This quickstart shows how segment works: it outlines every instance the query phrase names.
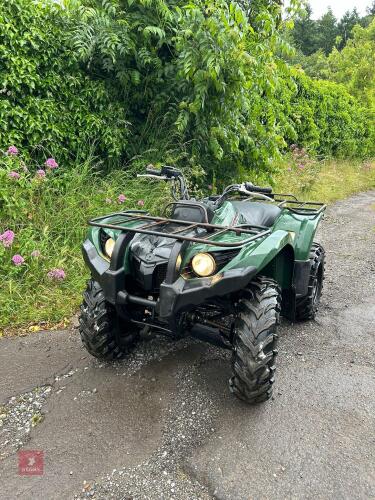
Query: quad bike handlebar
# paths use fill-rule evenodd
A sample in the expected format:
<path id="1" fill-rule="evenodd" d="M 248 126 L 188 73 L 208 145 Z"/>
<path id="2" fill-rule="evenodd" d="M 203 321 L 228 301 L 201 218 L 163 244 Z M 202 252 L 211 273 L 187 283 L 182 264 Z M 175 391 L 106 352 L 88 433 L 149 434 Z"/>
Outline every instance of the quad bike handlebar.
<path id="1" fill-rule="evenodd" d="M 171 166 L 162 166 L 160 170 L 156 168 L 151 164 L 146 167 L 146 174 L 137 174 L 137 177 L 147 177 L 159 180 L 172 181 L 172 195 L 175 201 L 182 200 L 189 200 L 190 197 L 185 179 L 183 173 L 179 170 Z"/>
<path id="2" fill-rule="evenodd" d="M 146 167 L 146 174 L 138 174 L 137 177 L 146 177 L 158 180 L 172 181 L 172 195 L 175 200 L 189 200 L 190 196 L 187 187 L 186 181 L 182 172 L 174 167 L 166 165 L 161 167 L 161 169 L 157 169 L 151 164 Z M 226 187 L 221 195 L 216 200 L 215 205 L 219 206 L 230 194 L 235 192 L 255 198 L 259 198 L 268 201 L 274 201 L 271 187 L 263 187 L 254 185 L 252 182 L 245 182 L 241 184 L 234 184 Z"/>
<path id="3" fill-rule="evenodd" d="M 257 186 L 253 184 L 250 182 L 245 182 L 245 186 L 246 190 L 253 192 L 267 194 L 272 194 L 272 188 L 270 187 L 263 187 Z"/>
<path id="4" fill-rule="evenodd" d="M 166 165 L 161 167 L 161 169 L 155 169 L 153 165 L 151 164 L 146 167 L 146 173 L 152 175 L 156 176 L 165 177 L 169 179 L 174 179 L 179 177 L 183 177 L 183 175 L 181 171 L 171 166 Z"/>
<path id="5" fill-rule="evenodd" d="M 150 166 L 146 167 L 146 174 L 154 175 L 156 176 L 160 176 L 161 174 L 161 170 L 155 169 L 152 167 L 152 169 Z"/>

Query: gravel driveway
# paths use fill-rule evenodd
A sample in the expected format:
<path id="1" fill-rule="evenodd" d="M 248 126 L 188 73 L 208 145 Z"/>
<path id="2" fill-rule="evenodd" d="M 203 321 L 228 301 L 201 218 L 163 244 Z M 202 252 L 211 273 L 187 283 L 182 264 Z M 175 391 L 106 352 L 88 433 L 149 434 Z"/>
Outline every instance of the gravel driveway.
<path id="1" fill-rule="evenodd" d="M 89 356 L 81 347 L 77 331 L 40 332 L 29 336 L 0 340 L 0 498 L 50 499 L 79 498 L 154 499 L 278 499 L 288 498 L 355 499 L 375 499 L 375 190 L 340 202 L 329 208 L 318 238 L 326 248 L 328 262 L 322 307 L 316 321 L 295 325 L 284 322 L 281 327 L 277 377 L 273 400 L 256 407 L 249 407 L 237 400 L 228 392 L 227 381 L 230 375 L 229 354 L 197 341 L 185 340 L 174 344 L 161 337 L 143 342 L 127 360 L 113 364 L 101 363 Z M 44 475 L 18 475 L 18 449 L 44 451 Z"/>

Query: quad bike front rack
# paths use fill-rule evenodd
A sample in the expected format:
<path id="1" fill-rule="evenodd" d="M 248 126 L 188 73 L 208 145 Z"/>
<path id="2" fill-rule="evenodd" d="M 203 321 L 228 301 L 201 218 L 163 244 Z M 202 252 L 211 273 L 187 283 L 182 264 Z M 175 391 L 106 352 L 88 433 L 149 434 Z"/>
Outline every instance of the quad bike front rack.
<path id="1" fill-rule="evenodd" d="M 164 217 L 157 217 L 151 216 L 146 212 L 134 210 L 129 210 L 122 212 L 116 212 L 104 217 L 98 217 L 91 220 L 87 223 L 91 226 L 110 229 L 118 231 L 146 234 L 183 241 L 228 248 L 240 247 L 258 239 L 267 236 L 271 231 L 269 227 L 246 224 L 232 226 L 228 226 L 213 224 L 206 222 L 198 222 L 186 221 Z M 248 238 L 237 241 L 226 242 L 213 240 L 212 238 L 219 236 L 233 232 L 236 236 L 249 235 Z M 207 233 L 202 236 L 189 236 L 182 233 L 195 230 L 197 229 L 204 229 Z M 122 227 L 121 224 L 139 221 L 145 222 L 145 224 L 135 227 Z M 158 229 L 165 224 L 172 224 L 176 226 L 170 231 L 159 231 L 154 228 Z M 111 224 L 101 222 L 104 218 L 118 216 L 119 220 Z"/>

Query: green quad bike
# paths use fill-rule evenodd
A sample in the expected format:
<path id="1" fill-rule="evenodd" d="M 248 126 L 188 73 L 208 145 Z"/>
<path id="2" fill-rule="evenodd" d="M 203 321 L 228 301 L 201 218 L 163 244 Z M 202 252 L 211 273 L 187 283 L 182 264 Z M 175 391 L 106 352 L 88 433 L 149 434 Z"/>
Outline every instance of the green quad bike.
<path id="1" fill-rule="evenodd" d="M 160 171 L 149 167 L 143 176 L 171 182 L 174 201 L 166 206 L 170 216 L 155 217 L 142 210 L 127 210 L 91 220 L 88 238 L 83 244 L 83 256 L 92 276 L 88 283 L 80 313 L 80 334 L 84 345 L 90 354 L 103 360 L 116 360 L 124 357 L 139 339 L 141 331 L 160 332 L 174 339 L 191 336 L 231 350 L 233 374 L 229 382 L 231 392 L 248 403 L 257 403 L 270 399 L 274 381 L 278 322 L 280 314 L 292 321 L 313 319 L 316 315 L 323 286 L 325 251 L 313 239 L 325 208 L 325 204 L 299 201 L 291 194 L 274 194 L 271 188 L 258 187 L 249 182 L 228 186 L 220 196 L 210 196 L 200 201 L 190 199 L 183 175 L 173 167 L 164 166 Z"/>

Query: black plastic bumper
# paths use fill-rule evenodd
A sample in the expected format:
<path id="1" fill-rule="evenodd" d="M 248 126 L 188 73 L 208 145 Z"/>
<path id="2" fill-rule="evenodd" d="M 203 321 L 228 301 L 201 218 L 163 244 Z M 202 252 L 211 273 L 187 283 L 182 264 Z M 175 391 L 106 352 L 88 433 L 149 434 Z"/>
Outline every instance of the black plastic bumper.
<path id="1" fill-rule="evenodd" d="M 187 280 L 180 276 L 175 282 L 171 284 L 163 283 L 160 288 L 160 295 L 156 306 L 156 310 L 161 320 L 166 320 L 180 311 L 191 309 L 200 304 L 209 298 L 221 296 L 243 289 L 255 275 L 257 271 L 256 267 L 247 267 L 249 268 L 236 269 L 225 271 L 209 278 L 203 278 Z"/>
<path id="2" fill-rule="evenodd" d="M 125 289 L 125 276 L 122 259 L 122 265 L 117 265 L 118 257 L 115 253 L 116 249 L 120 247 L 117 241 L 113 255 L 114 259 L 111 260 L 111 264 L 98 254 L 97 250 L 91 241 L 87 239 L 82 246 L 82 252 L 86 264 L 90 270 L 93 277 L 101 286 L 107 301 L 116 305 L 118 292 Z"/>
<path id="3" fill-rule="evenodd" d="M 99 282 L 108 301 L 113 304 L 135 303 L 147 307 L 154 307 L 160 319 L 168 322 L 172 316 L 181 311 L 191 309 L 212 297 L 222 296 L 244 288 L 257 272 L 256 267 L 228 270 L 208 278 L 199 278 L 186 280 L 180 276 L 172 283 L 165 282 L 161 284 L 159 298 L 156 302 L 131 295 L 126 292 L 126 277 L 124 272 L 123 263 L 124 251 L 119 251 L 128 245 L 126 241 L 117 241 L 111 260 L 111 264 L 98 254 L 97 250 L 90 240 L 86 240 L 83 244 L 82 249 L 84 259 L 91 272 L 93 278 Z"/>

